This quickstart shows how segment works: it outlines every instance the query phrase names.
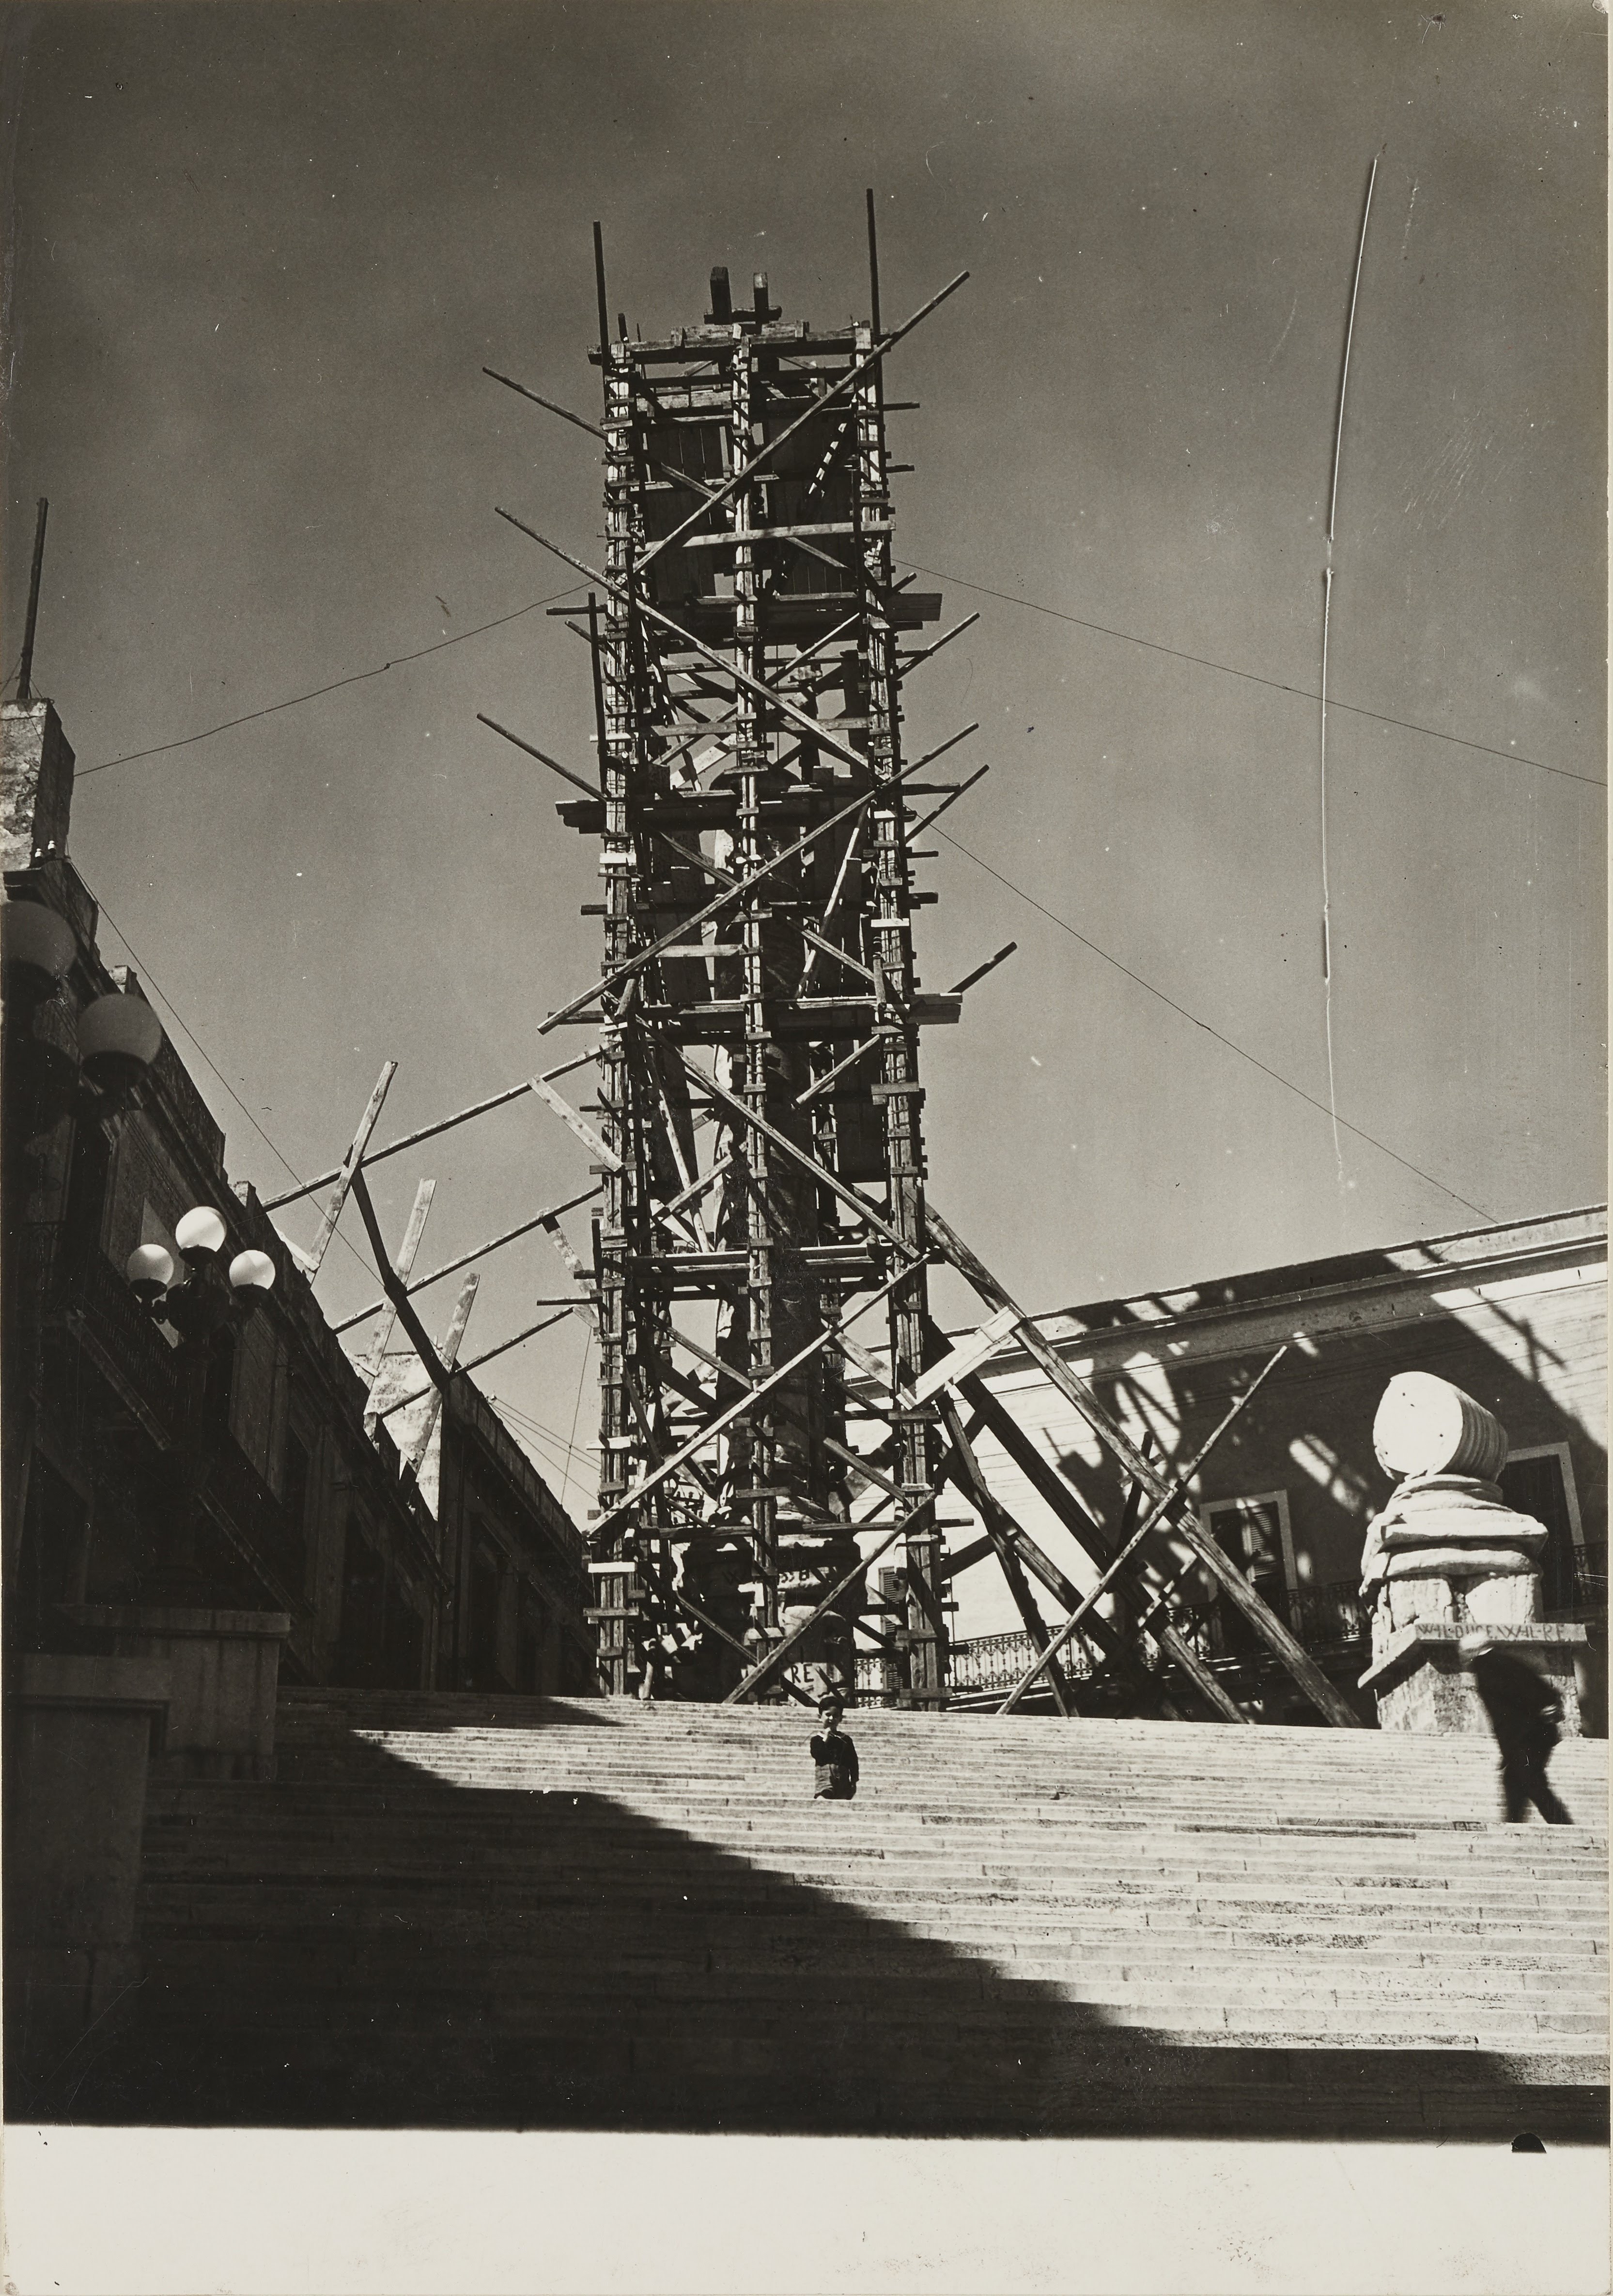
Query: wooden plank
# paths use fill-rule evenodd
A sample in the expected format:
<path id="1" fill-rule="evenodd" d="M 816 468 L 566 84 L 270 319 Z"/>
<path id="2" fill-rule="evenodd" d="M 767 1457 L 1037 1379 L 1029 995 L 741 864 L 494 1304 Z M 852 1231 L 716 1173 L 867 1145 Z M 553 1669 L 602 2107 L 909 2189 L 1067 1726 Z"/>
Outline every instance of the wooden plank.
<path id="1" fill-rule="evenodd" d="M 1354 1729 L 1365 1726 L 1315 1662 L 1271 1611 L 1247 1578 L 1216 1542 L 1203 1531 L 1192 1509 L 1176 1496 L 1170 1519 L 1173 1530 L 1189 1545 L 1317 1710 L 1335 1726 Z M 1118 1460 L 1156 1501 L 1173 1496 L 1168 1480 L 1113 1421 L 1094 1392 L 1073 1373 L 1021 1308 L 1016 1332 L 1019 1341 Z M 1009 1295 L 931 1205 L 926 1211 L 930 1231 L 938 1249 L 994 1308 L 1016 1307 Z"/>
<path id="2" fill-rule="evenodd" d="M 983 1535 L 946 1554 L 942 1558 L 941 1580 L 942 1584 L 948 1583 L 994 1551 L 994 1543 L 989 1536 Z"/>
<path id="3" fill-rule="evenodd" d="M 1048 1628 L 1032 1595 L 1011 1534 L 1017 1527 L 986 1486 L 952 1397 L 943 1392 L 941 1404 L 942 1422 L 956 1453 L 959 1485 L 980 1513 L 1025 1630 L 1045 1671 L 1058 1713 L 1067 1719 L 1075 1708 L 1072 1690 L 1051 1644 Z M 1061 1628 L 1061 1642 L 1070 1637 Z"/>
<path id="4" fill-rule="evenodd" d="M 716 1434 L 753 1407 L 760 1399 L 833 1339 L 836 1326 L 820 1332 L 786 1363 L 753 1384 L 749 1392 L 709 1422 L 704 1432 L 658 1464 L 621 1501 L 600 1515 L 592 1529 L 596 1538 L 633 1508 Z M 867 1313 L 910 1274 L 905 1267 L 872 1293 L 847 1321 Z"/>
<path id="5" fill-rule="evenodd" d="M 919 308 L 899 329 L 857 360 L 819 396 L 815 396 L 803 413 L 771 439 L 748 462 L 724 481 L 711 501 L 722 500 L 750 482 L 785 443 L 806 423 L 821 415 L 832 403 L 867 375 L 878 370 L 887 354 L 969 278 L 967 270 L 960 273 Z M 709 504 L 655 544 L 638 562 L 641 573 L 660 554 L 679 541 L 709 509 Z"/>
<path id="6" fill-rule="evenodd" d="M 531 1086 L 526 1079 L 408 1134 L 365 1156 L 366 1164 L 374 1166 L 449 1129 L 521 1098 Z M 261 1203 L 263 1210 L 270 1212 L 313 1194 L 340 1177 L 340 1166 Z M 595 1060 L 598 1047 L 592 1047 L 547 1072 L 545 1079 L 556 1078 Z"/>
<path id="7" fill-rule="evenodd" d="M 441 1364 L 434 1348 L 409 1300 L 404 1286 L 392 1269 L 360 1166 L 355 1168 L 351 1178 L 351 1193 L 363 1218 L 383 1285 L 430 1379 L 436 1387 L 445 1390 L 452 1375 Z"/>
<path id="8" fill-rule="evenodd" d="M 457 1361 L 459 1349 L 481 1278 L 473 1271 L 465 1281 L 439 1352 L 444 1367 L 450 1374 Z M 445 1388 L 432 1387 L 424 1420 L 403 1465 L 402 1477 L 405 1481 L 416 1481 L 440 1415 Z"/>
<path id="9" fill-rule="evenodd" d="M 741 898 L 741 889 L 721 891 L 701 908 L 683 917 L 665 933 L 539 1023 L 538 1034 L 544 1034 L 578 1013 L 622 980 L 660 956 L 682 934 L 708 921 Z M 847 805 L 779 853 L 761 864 L 743 881 L 745 890 L 789 863 L 844 821 L 861 813 L 941 753 L 935 750 L 905 767 L 887 781 L 852 800 Z"/>
<path id="10" fill-rule="evenodd" d="M 1075 1611 L 1060 1628 L 1055 1647 L 1069 1637 L 1102 1595 L 1113 1584 L 1141 1543 L 1183 1496 L 1208 1457 L 1288 1352 L 1287 1346 L 1280 1347 L 1246 1390 L 1241 1393 L 1188 1464 L 1171 1477 L 1168 1492 L 1145 1511 Z M 998 1712 L 1005 1715 L 1012 1712 L 1046 1661 L 1041 1657 L 1013 1688 Z M 1132 1489 L 1140 1491 L 1141 1486 L 1134 1481 Z"/>
<path id="11" fill-rule="evenodd" d="M 913 1384 L 909 1400 L 918 1406 L 942 1389 L 954 1384 L 989 1359 L 1014 1324 L 1013 1311 L 1003 1308 L 964 1341 L 953 1346 L 946 1355 L 927 1368 Z"/>
<path id="12" fill-rule="evenodd" d="M 1109 1664 L 1132 1686 L 1133 1692 L 1158 1703 L 1171 1718 L 1183 1718 L 1158 1682 L 1139 1660 L 1126 1632 L 1106 1616 L 1094 1612 L 1087 1623 L 1088 1637 L 1102 1650 Z M 1013 1529 L 1013 1547 L 1028 1571 L 1052 1595 L 1067 1614 L 1081 1601 L 1080 1591 L 1026 1530 L 1004 1508 L 1004 1513 Z M 959 1557 L 951 1559 L 951 1575 L 991 1549 L 990 1540 L 962 1550 Z M 1230 1718 L 1245 1719 L 1233 1706 Z"/>
<path id="13" fill-rule="evenodd" d="M 399 1063 L 394 1060 L 383 1064 L 346 1157 L 336 1176 L 336 1184 L 326 1204 L 314 1244 L 306 1253 L 293 1246 L 293 1254 L 311 1282 L 317 1274 L 332 1238 Z"/>
<path id="14" fill-rule="evenodd" d="M 603 1193 L 597 1183 L 556 1206 L 549 1208 L 438 1267 L 406 1286 L 411 1297 L 474 1261 L 555 1220 L 561 1214 L 588 1201 Z M 333 1325 L 333 1331 L 339 1334 L 382 1310 L 387 1303 L 383 1300 Z M 400 1256 L 396 1272 L 406 1276 L 409 1272 Z M 422 1184 L 434 1188 L 435 1182 Z"/>
<path id="15" fill-rule="evenodd" d="M 960 1394 L 988 1427 L 1039 1496 L 1101 1569 L 1113 1549 L 1103 1531 L 985 1382 L 976 1374 L 960 1383 Z M 1211 1709 L 1225 1721 L 1245 1724 L 1247 1719 L 1197 1656 L 1169 1624 L 1149 1628 L 1150 1636 L 1194 1685 Z M 1093 1612 L 1090 1630 L 1122 1671 L 1157 1687 L 1132 1651 L 1128 1634 Z M 1069 1610 L 1080 1600 L 1080 1590 L 1058 1572 L 1059 1586 L 1053 1589 Z"/>
<path id="16" fill-rule="evenodd" d="M 481 711 L 476 713 L 478 720 L 512 744 L 543 764 L 558 775 L 591 799 L 599 799 L 604 795 L 597 784 L 591 783 L 538 748 Z"/>
<path id="17" fill-rule="evenodd" d="M 860 1195 L 813 1156 L 802 1149 L 732 1095 L 684 1061 L 688 1071 L 714 1098 L 757 1131 L 858 1214 L 860 1219 L 892 1243 L 916 1266 L 924 1258 Z"/>
<path id="18" fill-rule="evenodd" d="M 547 1104 L 580 1142 L 613 1171 L 619 1172 L 624 1168 L 622 1160 L 571 1104 L 542 1076 L 530 1079 L 530 1088 Z"/>
<path id="19" fill-rule="evenodd" d="M 879 1047 L 883 1040 L 878 1034 L 856 1046 L 851 1053 L 795 1097 L 793 1104 L 798 1108 L 808 1104 L 825 1092 L 848 1070 Z M 807 962 L 809 968 L 813 956 L 811 952 Z M 802 977 L 803 983 L 806 976 L 804 969 Z"/>
<path id="20" fill-rule="evenodd" d="M 736 529 L 688 536 L 682 546 L 687 550 L 717 549 L 766 541 L 852 537 L 858 534 L 887 534 L 893 530 L 894 520 L 873 518 L 860 524 L 851 521 L 815 523 L 786 527 L 761 525 L 740 530 Z"/>
<path id="21" fill-rule="evenodd" d="M 565 1320 L 570 1314 L 587 1311 L 568 1302 L 558 1313 L 523 1329 L 458 1366 L 460 1372 L 468 1373 L 507 1353 L 528 1340 Z M 374 1415 L 379 1419 L 385 1418 L 419 1398 L 428 1390 L 418 1390 L 393 1400 Z"/>
<path id="22" fill-rule="evenodd" d="M 495 513 L 607 592 L 630 611 L 667 630 L 708 660 L 735 685 L 779 710 L 813 741 L 854 767 L 867 768 L 868 759 L 829 737 L 822 726 L 778 689 L 757 679 L 694 636 L 687 627 L 651 604 L 642 592 L 617 582 L 572 554 L 500 506 L 495 505 Z M 639 575 L 655 554 L 652 549 L 638 562 Z"/>
<path id="23" fill-rule="evenodd" d="M 1081 1601 L 1081 1593 L 1002 1505 L 992 1496 L 1017 1561 L 1023 1563 L 1068 1611 Z M 1178 1711 L 1134 1656 L 1126 1636 L 1108 1620 L 1094 1614 L 1088 1632 L 1114 1664 L 1151 1698 L 1156 1697 L 1173 1717 Z M 997 1542 L 990 1537 L 962 1551 L 966 1559 L 942 1557 L 942 1581 L 996 1548 Z M 859 1352 L 860 1369 L 886 1393 L 893 1393 L 886 1375 L 877 1363 Z M 959 1480 L 955 1469 L 958 1455 L 955 1449 L 948 1452 L 937 1476 L 937 1491 L 947 1479 Z M 926 1316 L 926 1342 L 933 1350 L 945 1349 L 945 1334 Z M 959 1390 L 969 1399 L 971 1387 L 989 1395 L 976 1377 L 969 1379 Z M 1107 1553 L 1096 1527 L 1087 1523 L 1102 1553 Z M 1220 1693 L 1232 1717 L 1245 1718 Z"/>
<path id="24" fill-rule="evenodd" d="M 721 1703 L 734 1705 L 752 1693 L 778 1666 L 860 1575 L 876 1562 L 934 1505 L 934 1497 L 927 1497 L 893 1527 L 874 1550 L 848 1570 L 803 1621 L 775 1645 Z"/>
<path id="25" fill-rule="evenodd" d="M 394 1272 L 407 1283 L 420 1245 L 436 1186 L 435 1179 L 420 1180 L 403 1241 L 394 1263 Z M 368 1316 L 386 1310 L 385 1318 L 375 1338 L 366 1363 L 372 1384 L 372 1397 L 396 1323 L 396 1312 L 384 1299 L 360 1315 L 333 1327 L 339 1332 Z"/>

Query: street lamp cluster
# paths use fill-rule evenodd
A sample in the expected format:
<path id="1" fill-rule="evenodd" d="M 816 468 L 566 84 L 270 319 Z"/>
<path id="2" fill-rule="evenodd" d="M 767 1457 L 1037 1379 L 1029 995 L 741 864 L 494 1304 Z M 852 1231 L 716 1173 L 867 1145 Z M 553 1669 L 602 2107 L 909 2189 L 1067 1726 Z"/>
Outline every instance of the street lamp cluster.
<path id="1" fill-rule="evenodd" d="M 261 1250 L 246 1249 L 235 1256 L 224 1268 L 221 1257 L 227 1232 L 222 1217 L 211 1207 L 196 1207 L 186 1212 L 177 1224 L 174 1237 L 186 1271 L 177 1282 L 173 1255 L 161 1244 L 149 1243 L 136 1247 L 126 1263 L 125 1277 L 152 1319 L 165 1322 L 185 1341 L 203 1341 L 228 1318 L 250 1314 L 260 1294 L 273 1287 L 276 1273 L 273 1259 Z"/>
<path id="2" fill-rule="evenodd" d="M 142 996 L 115 990 L 95 996 L 75 1014 L 59 993 L 78 956 L 78 939 L 66 919 L 40 900 L 8 898 L 0 906 L 0 955 L 4 966 L 4 1046 L 7 1069 L 7 1175 L 17 1171 L 16 1201 L 27 1193 L 27 1167 L 42 1136 L 70 1112 L 94 1125 L 125 1116 L 163 1046 L 162 1024 Z M 218 1439 L 209 1412 L 209 1382 L 229 1326 L 243 1324 L 276 1281 L 276 1262 L 267 1251 L 249 1248 L 226 1259 L 228 1227 L 219 1211 L 205 1203 L 187 1210 L 176 1225 L 172 1243 L 143 1242 L 128 1257 L 124 1275 L 151 1322 L 167 1326 L 177 1340 L 177 1411 L 172 1432 L 173 1488 L 157 1542 L 159 1562 L 140 1580 L 144 1599 L 193 1607 L 212 1598 L 197 1561 L 203 1491 Z M 17 1224 L 14 1216 L 5 1226 L 8 1262 Z"/>

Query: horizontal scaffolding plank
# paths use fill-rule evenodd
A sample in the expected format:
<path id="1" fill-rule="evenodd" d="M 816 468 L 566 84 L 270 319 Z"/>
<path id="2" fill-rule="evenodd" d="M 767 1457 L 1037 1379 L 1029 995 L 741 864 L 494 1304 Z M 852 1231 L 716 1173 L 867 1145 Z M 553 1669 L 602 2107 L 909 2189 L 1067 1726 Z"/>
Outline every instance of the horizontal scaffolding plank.
<path id="1" fill-rule="evenodd" d="M 768 644 L 802 641 L 843 619 L 858 607 L 857 594 L 847 591 L 797 592 L 777 594 L 768 600 L 762 614 L 762 638 Z M 662 610 L 693 640 L 720 645 L 732 645 L 735 614 L 734 601 L 712 594 Z M 885 619 L 895 632 L 913 631 L 941 619 L 942 594 L 910 591 L 892 595 L 885 603 Z"/>
<path id="2" fill-rule="evenodd" d="M 765 1007 L 769 1033 L 793 1041 L 831 1042 L 865 1035 L 873 1025 L 876 1008 L 870 996 L 838 998 L 805 998 Z M 723 999 L 683 1005 L 646 1001 L 642 1009 L 648 1021 L 673 1027 L 681 1042 L 692 1045 L 729 1042 L 745 1037 L 746 1007 L 741 1000 Z M 952 1025 L 961 1018 L 962 999 L 953 996 L 922 994 L 915 997 L 909 1013 L 916 1026 Z"/>

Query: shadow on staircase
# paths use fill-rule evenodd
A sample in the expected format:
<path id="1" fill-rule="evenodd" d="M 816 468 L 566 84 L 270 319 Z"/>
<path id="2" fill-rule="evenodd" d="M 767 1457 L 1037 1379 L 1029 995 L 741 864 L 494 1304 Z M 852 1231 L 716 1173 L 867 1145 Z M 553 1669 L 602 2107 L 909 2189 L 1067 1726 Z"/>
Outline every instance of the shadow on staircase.
<path id="1" fill-rule="evenodd" d="M 1514 2057 L 1465 2048 L 1206 2043 L 1140 2029 L 810 1885 L 751 1863 L 597 1793 L 456 1787 L 355 1735 L 322 1751 L 317 1780 L 228 1791 L 186 1806 L 195 1853 L 183 1878 L 148 1890 L 145 1981 L 45 2082 L 12 2095 L 10 2117 L 105 2124 L 1056 2136 L 1411 2138 L 1607 2140 L 1608 2102 L 1563 2056 Z M 835 1861 L 835 1805 L 817 1805 L 827 1866 Z M 261 1845 L 264 1828 L 294 1852 L 272 1857 Z"/>

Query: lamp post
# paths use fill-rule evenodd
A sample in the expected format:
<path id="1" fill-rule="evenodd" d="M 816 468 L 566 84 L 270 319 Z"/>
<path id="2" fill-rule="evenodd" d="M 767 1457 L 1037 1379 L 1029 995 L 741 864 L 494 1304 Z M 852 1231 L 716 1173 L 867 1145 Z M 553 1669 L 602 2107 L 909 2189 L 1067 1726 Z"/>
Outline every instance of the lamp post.
<path id="1" fill-rule="evenodd" d="M 275 1263 L 266 1252 L 246 1249 L 226 1261 L 226 1224 L 212 1207 L 198 1206 L 183 1215 L 174 1231 L 185 1273 L 177 1275 L 173 1255 L 159 1243 L 137 1246 L 126 1262 L 126 1278 L 148 1316 L 177 1333 L 181 1367 L 177 1503 L 154 1569 L 141 1578 L 142 1598 L 150 1601 L 197 1603 L 206 1593 L 197 1559 L 203 1495 L 221 1433 L 210 1409 L 210 1376 L 223 1339 L 246 1321 L 275 1282 Z"/>

